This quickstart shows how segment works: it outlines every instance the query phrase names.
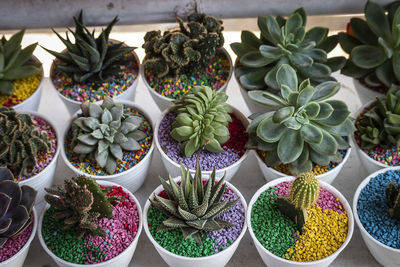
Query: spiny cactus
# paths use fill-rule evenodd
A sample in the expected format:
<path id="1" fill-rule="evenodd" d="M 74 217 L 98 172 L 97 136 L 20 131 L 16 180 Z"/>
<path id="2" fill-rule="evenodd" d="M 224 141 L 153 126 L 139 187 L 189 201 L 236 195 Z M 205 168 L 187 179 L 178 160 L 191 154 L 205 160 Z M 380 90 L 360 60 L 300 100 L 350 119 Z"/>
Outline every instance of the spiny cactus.
<path id="1" fill-rule="evenodd" d="M 181 230 L 185 240 L 192 236 L 198 244 L 202 243 L 200 236 L 200 231 L 217 231 L 227 227 L 233 227 L 234 225 L 226 221 L 216 218 L 221 214 L 235 206 L 239 199 L 232 201 L 228 199 L 221 201 L 223 195 L 225 190 L 224 177 L 216 183 L 215 180 L 215 167 L 208 181 L 203 185 L 202 177 L 199 159 L 197 160 L 195 177 L 193 179 L 188 169 L 186 170 L 181 163 L 181 183 L 177 184 L 169 175 L 169 183 L 160 177 L 160 181 L 169 198 L 169 200 L 154 194 L 154 199 L 149 199 L 153 207 L 159 210 L 168 217 L 156 231 L 163 231 L 177 229 Z"/>
<path id="2" fill-rule="evenodd" d="M 0 167 L 0 248 L 5 244 L 8 238 L 16 236 L 25 230 L 29 226 L 32 221 L 32 209 L 36 199 L 37 191 L 30 187 L 25 185 L 21 186 L 16 182 L 14 182 L 14 177 L 11 171 L 4 167 Z"/>
<path id="3" fill-rule="evenodd" d="M 88 156 L 93 158 L 96 162 L 110 174 L 112 174 L 116 171 L 117 160 L 122 160 L 124 151 L 136 151 L 142 149 L 138 141 L 146 137 L 146 134 L 142 131 L 144 118 L 125 111 L 123 104 L 115 104 L 111 97 L 106 97 L 101 105 L 87 102 L 81 104 L 82 113 L 72 122 L 72 139 L 71 146 L 74 152 L 80 155 L 81 159 Z"/>
<path id="4" fill-rule="evenodd" d="M 228 125 L 231 120 L 229 113 L 232 112 L 231 106 L 225 103 L 228 97 L 224 92 L 217 92 L 206 86 L 198 86 L 194 88 L 180 100 L 175 101 L 175 106 L 170 110 L 178 115 L 172 125 L 173 129 L 170 134 L 176 141 L 181 142 L 181 154 L 189 157 L 201 147 L 213 153 L 223 152 L 221 145 L 228 141 L 229 135 Z"/>
<path id="5" fill-rule="evenodd" d="M 389 213 L 392 218 L 398 220 L 400 220 L 400 186 L 397 186 L 394 182 L 390 182 L 386 188 L 386 192 L 387 202 L 389 206 Z"/>
<path id="6" fill-rule="evenodd" d="M 42 70 L 40 64 L 37 63 L 31 60 L 32 54 L 36 47 L 37 43 L 32 44 L 28 46 L 21 50 L 21 42 L 25 31 L 21 30 L 15 34 L 7 41 L 4 35 L 0 41 L 0 95 L 11 96 L 14 92 L 14 85 L 11 81 L 39 74 Z"/>
<path id="7" fill-rule="evenodd" d="M 52 146 L 52 145 L 45 131 L 41 132 L 34 126 L 31 116 L 29 114 L 17 113 L 13 108 L 5 107 L 0 107 L 0 166 L 5 166 L 9 168 L 16 177 L 22 176 L 27 176 L 31 174 L 36 164 L 36 159 L 39 151 L 49 152 Z"/>
<path id="8" fill-rule="evenodd" d="M 281 89 L 281 96 L 262 90 L 254 90 L 249 92 L 249 97 L 255 102 L 268 107 L 274 107 L 274 111 L 259 112 L 249 116 L 252 120 L 247 129 L 250 134 L 249 147 L 268 152 L 265 161 L 268 166 L 275 166 L 281 164 L 287 164 L 289 171 L 295 175 L 302 172 L 311 171 L 314 163 L 325 166 L 332 162 L 342 162 L 342 156 L 338 150 L 348 148 L 348 144 L 343 137 L 349 136 L 355 129 L 353 124 L 349 118 L 349 112 L 347 106 L 343 101 L 327 99 L 336 94 L 340 87 L 339 83 L 330 81 L 319 84 L 315 87 L 311 86 L 309 80 L 305 80 L 298 85 L 298 79 L 295 71 L 291 66 L 284 64 L 279 69 L 276 76 L 276 80 Z"/>
<path id="9" fill-rule="evenodd" d="M 96 221 L 97 218 L 112 218 L 112 206 L 104 191 L 93 179 L 83 176 L 73 177 L 72 180 L 65 180 L 63 185 L 52 188 L 45 188 L 45 191 L 50 194 L 45 195 L 45 199 L 56 211 L 53 216 L 54 219 L 61 220 L 64 222 L 63 229 L 74 228 L 77 238 L 81 238 L 86 233 L 90 234 L 94 237 L 99 236 L 105 236 L 104 230 L 100 227 Z"/>
<path id="10" fill-rule="evenodd" d="M 294 11 L 287 20 L 279 16 L 275 17 L 269 15 L 265 17 L 262 16 L 258 17 L 258 26 L 261 32 L 260 38 L 248 31 L 242 31 L 241 38 L 241 43 L 236 42 L 231 44 L 232 49 L 238 57 L 240 63 L 236 69 L 236 74 L 239 79 L 241 84 L 245 89 L 249 90 L 269 89 L 274 91 L 280 90 L 280 86 L 276 80 L 277 72 L 281 65 L 288 64 L 296 70 L 300 82 L 308 78 L 312 85 L 316 84 L 329 80 L 336 80 L 331 77 L 331 73 L 343 67 L 346 59 L 343 57 L 335 57 L 327 58 L 327 54 L 334 49 L 338 42 L 338 35 L 328 36 L 328 28 L 315 27 L 307 31 L 305 30 L 307 17 L 303 7 Z"/>
<path id="11" fill-rule="evenodd" d="M 91 32 L 83 25 L 82 10 L 77 18 L 74 17 L 75 27 L 75 31 L 68 29 L 75 39 L 75 43 L 71 43 L 67 31 L 65 39 L 55 31 L 53 31 L 63 43 L 68 51 L 59 53 L 45 48 L 44 49 L 61 61 L 60 62 L 54 61 L 54 64 L 58 70 L 62 71 L 77 83 L 93 82 L 100 83 L 113 79 L 121 70 L 121 65 L 125 64 L 124 55 L 133 51 L 136 47 L 129 47 L 122 43 L 114 43 L 108 39 L 112 28 L 118 20 L 116 16 L 100 34 L 96 39 L 95 32 Z"/>

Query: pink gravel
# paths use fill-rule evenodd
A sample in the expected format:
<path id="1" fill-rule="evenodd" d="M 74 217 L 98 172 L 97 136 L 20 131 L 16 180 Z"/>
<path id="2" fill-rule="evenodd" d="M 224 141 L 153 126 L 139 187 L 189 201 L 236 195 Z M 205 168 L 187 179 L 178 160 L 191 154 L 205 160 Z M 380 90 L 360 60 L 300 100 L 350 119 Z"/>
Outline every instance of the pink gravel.
<path id="1" fill-rule="evenodd" d="M 33 219 L 32 222 L 22 233 L 17 236 L 8 239 L 4 245 L 0 248 L 0 263 L 7 260 L 19 252 L 26 243 L 31 235 L 33 228 Z M 10 267 L 12 267 L 11 264 Z"/>

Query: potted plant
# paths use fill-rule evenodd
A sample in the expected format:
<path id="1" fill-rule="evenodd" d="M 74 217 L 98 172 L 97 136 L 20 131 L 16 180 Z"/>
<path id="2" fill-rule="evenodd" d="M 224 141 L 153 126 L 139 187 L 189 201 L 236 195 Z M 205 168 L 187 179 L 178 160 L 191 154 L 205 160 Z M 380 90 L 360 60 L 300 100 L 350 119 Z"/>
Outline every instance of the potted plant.
<path id="1" fill-rule="evenodd" d="M 48 204 L 39 218 L 38 233 L 39 241 L 44 249 L 59 266 L 83 266 L 89 265 L 97 267 L 102 266 L 117 266 L 126 267 L 130 262 L 135 250 L 142 228 L 142 219 L 141 208 L 138 201 L 134 195 L 126 189 L 114 183 L 103 181 L 98 182 L 83 175 L 64 181 L 64 184 L 53 188 L 46 188 L 46 200 Z"/>
<path id="2" fill-rule="evenodd" d="M 274 180 L 261 187 L 251 199 L 247 213 L 246 219 L 252 239 L 262 259 L 267 266 L 328 266 L 348 244 L 351 239 L 354 228 L 354 221 L 350 206 L 342 194 L 332 186 L 318 179 L 311 173 L 303 173 L 296 177 L 285 177 Z"/>
<path id="3" fill-rule="evenodd" d="M 92 103 L 86 102 L 81 104 L 81 110 L 74 115 L 64 133 L 62 155 L 64 162 L 72 171 L 78 175 L 85 175 L 98 180 L 105 180 L 117 183 L 128 188 L 131 192 L 135 192 L 143 183 L 148 171 L 150 165 L 153 149 L 153 129 L 152 122 L 149 115 L 138 106 L 130 102 L 114 102 L 111 97 L 106 97 L 102 104 Z"/>
<path id="4" fill-rule="evenodd" d="M 287 20 L 279 16 L 275 17 L 271 16 L 262 16 L 258 17 L 258 26 L 260 30 L 260 38 L 248 31 L 242 31 L 241 38 L 241 42 L 232 43 L 231 47 L 237 56 L 235 67 L 235 76 L 244 99 L 251 112 L 255 113 L 266 109 L 247 95 L 254 90 L 263 90 L 274 94 L 279 95 L 280 86 L 276 81 L 276 75 L 278 70 L 282 64 L 288 64 L 296 70 L 300 82 L 306 79 L 310 79 L 311 84 L 315 85 L 328 80 L 335 80 L 330 74 L 342 68 L 345 62 L 345 57 L 332 57 L 328 58 L 327 54 L 335 48 L 338 42 L 338 35 L 333 35 L 328 37 L 328 29 L 321 27 L 315 27 L 307 31 L 305 30 L 307 19 L 304 9 L 301 8 L 294 11 Z"/>
<path id="5" fill-rule="evenodd" d="M 392 84 L 399 84 L 400 76 L 398 65 L 399 64 L 397 55 L 399 48 L 400 32 L 397 27 L 400 16 L 398 10 L 399 2 L 395 2 L 387 7 L 387 16 L 384 9 L 378 4 L 369 0 L 365 6 L 365 20 L 358 18 L 352 18 L 348 24 L 346 32 L 339 33 L 340 44 L 343 49 L 349 56 L 346 64 L 341 71 L 342 74 L 353 77 L 354 86 L 360 98 L 362 104 L 375 99 L 376 96 L 383 96 Z"/>
<path id="6" fill-rule="evenodd" d="M 30 245 L 35 235 L 38 220 L 36 211 L 34 205 L 37 191 L 30 187 L 25 185 L 19 185 L 15 180 L 14 176 L 10 170 L 4 167 L 0 167 L 0 253 L 0 266 L 5 266 L 22 267 L 29 250 Z"/>
<path id="7" fill-rule="evenodd" d="M 175 101 L 175 105 L 162 113 L 160 121 L 157 124 L 155 130 L 155 139 L 156 145 L 161 155 L 163 163 L 169 173 L 174 176 L 180 175 L 180 163 L 189 168 L 192 175 L 195 171 L 196 167 L 196 150 L 200 155 L 200 160 L 202 164 L 203 175 L 210 175 L 213 168 L 216 167 L 216 174 L 219 178 L 226 174 L 226 180 L 230 180 L 237 171 L 241 163 L 246 158 L 248 153 L 245 145 L 249 137 L 245 132 L 248 122 L 246 118 L 237 110 L 225 103 L 228 97 L 224 92 L 213 91 L 210 87 L 204 86 L 194 87 L 193 89 L 180 100 Z"/>
<path id="8" fill-rule="evenodd" d="M 377 261 L 384 266 L 397 266 L 400 261 L 400 241 L 398 237 L 400 232 L 399 224 L 400 216 L 399 188 L 400 184 L 400 167 L 392 167 L 379 170 L 371 174 L 360 184 L 355 193 L 353 200 L 353 207 L 355 220 L 360 230 L 362 237 L 370 252 Z"/>
<path id="9" fill-rule="evenodd" d="M 342 101 L 328 99 L 337 93 L 340 88 L 340 84 L 333 81 L 327 81 L 313 87 L 307 79 L 298 84 L 298 79 L 294 68 L 284 63 L 277 71 L 276 80 L 281 89 L 281 96 L 262 90 L 254 90 L 249 92 L 249 97 L 260 104 L 275 109 L 271 111 L 267 111 L 256 113 L 250 116 L 251 122 L 247 128 L 250 135 L 249 147 L 257 150 L 258 163 L 266 179 L 270 180 L 288 174 L 297 174 L 308 171 L 312 171 L 316 174 L 324 174 L 317 177 L 330 184 L 334 180 L 351 151 L 347 139 L 354 130 L 354 126 L 349 117 L 348 106 Z"/>
<path id="10" fill-rule="evenodd" d="M 116 16 L 99 35 L 95 38 L 94 31 L 90 32 L 83 23 L 82 10 L 78 18 L 74 17 L 75 27 L 75 31 L 69 30 L 74 37 L 75 43 L 71 43 L 67 31 L 65 39 L 53 30 L 67 48 L 60 53 L 44 48 L 48 52 L 56 57 L 51 67 L 50 76 L 52 82 L 60 97 L 66 105 L 67 109 L 71 115 L 77 111 L 81 103 L 87 101 L 93 102 L 100 101 L 108 96 L 119 99 L 133 100 L 135 89 L 138 81 L 137 77 L 139 72 L 139 59 L 134 51 L 135 47 L 130 47 L 123 43 L 115 40 L 109 39 L 109 35 L 118 18 Z"/>
<path id="11" fill-rule="evenodd" d="M 146 234 L 160 255 L 169 266 L 225 266 L 238 246 L 241 239 L 246 231 L 245 214 L 247 206 L 243 197 L 237 189 L 223 178 L 217 182 L 215 168 L 211 175 L 204 179 L 201 172 L 200 162 L 198 158 L 194 178 L 188 170 L 181 165 L 181 175 L 173 179 L 170 175 L 168 182 L 160 178 L 161 185 L 156 188 L 146 202 L 143 215 L 144 221 L 144 227 Z"/>
<path id="12" fill-rule="evenodd" d="M 394 85 L 384 97 L 377 97 L 377 101 L 370 101 L 359 110 L 357 114 L 355 124 L 356 130 L 353 136 L 354 143 L 357 145 L 357 150 L 361 161 L 368 173 L 371 173 L 383 168 L 391 166 L 400 166 L 400 140 L 399 136 L 400 132 L 400 91 Z"/>
<path id="13" fill-rule="evenodd" d="M 182 19 L 178 17 L 179 28 L 167 31 L 162 34 L 159 30 L 147 32 L 144 38 L 145 43 L 143 45 L 146 55 L 143 61 L 143 80 L 151 95 L 158 106 L 163 111 L 172 105 L 173 99 L 180 99 L 184 94 L 188 93 L 193 86 L 202 85 L 210 86 L 214 90 L 225 91 L 231 75 L 232 64 L 230 56 L 223 47 L 224 42 L 222 21 L 210 16 L 204 14 L 194 13 L 187 17 L 187 22 L 186 26 Z"/>
<path id="14" fill-rule="evenodd" d="M 0 166 L 8 167 L 11 171 L 15 180 L 21 184 L 30 186 L 37 190 L 38 194 L 36 204 L 42 204 L 44 197 L 43 189 L 47 186 L 51 186 L 56 167 L 59 151 L 58 134 L 54 126 L 47 117 L 35 112 L 25 113 L 18 113 L 13 108 L 7 107 L 0 107 Z"/>
<path id="15" fill-rule="evenodd" d="M 43 69 L 39 60 L 32 54 L 38 43 L 31 44 L 23 49 L 21 47 L 21 43 L 25 31 L 22 30 L 12 35 L 8 41 L 4 35 L 0 42 L 0 106 L 5 106 L 12 107 L 19 111 L 37 111 L 40 101 L 43 76 Z"/>

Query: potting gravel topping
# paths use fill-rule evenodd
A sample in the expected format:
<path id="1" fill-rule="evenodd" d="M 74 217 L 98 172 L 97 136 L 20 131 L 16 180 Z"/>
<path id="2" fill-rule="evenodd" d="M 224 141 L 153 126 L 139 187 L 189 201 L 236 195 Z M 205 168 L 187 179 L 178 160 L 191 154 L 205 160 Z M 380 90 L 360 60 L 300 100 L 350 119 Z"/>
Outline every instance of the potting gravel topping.
<path id="1" fill-rule="evenodd" d="M 398 193 L 397 196 L 397 201 L 392 199 L 388 189 L 391 182 L 396 186 L 400 185 L 400 170 L 391 170 L 386 172 L 378 174 L 376 177 L 371 178 L 367 185 L 360 192 L 357 203 L 357 212 L 364 229 L 374 238 L 385 245 L 393 248 L 400 249 L 400 222 L 396 215 L 400 214 L 399 212 Z"/>

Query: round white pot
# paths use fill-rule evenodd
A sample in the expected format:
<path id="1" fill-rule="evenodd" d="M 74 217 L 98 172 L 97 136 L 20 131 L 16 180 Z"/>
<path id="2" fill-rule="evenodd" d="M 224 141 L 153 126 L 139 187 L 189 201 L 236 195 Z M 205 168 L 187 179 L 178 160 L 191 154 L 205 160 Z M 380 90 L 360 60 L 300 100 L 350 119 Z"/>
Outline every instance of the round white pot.
<path id="1" fill-rule="evenodd" d="M 154 148 L 154 139 L 148 152 L 142 160 L 137 164 L 131 168 L 127 170 L 117 174 L 109 175 L 104 175 L 102 176 L 89 174 L 80 170 L 73 166 L 67 158 L 65 151 L 64 145 L 64 141 L 68 132 L 73 121 L 81 111 L 77 111 L 72 117 L 69 122 L 68 126 L 65 130 L 63 135 L 62 140 L 61 156 L 64 162 L 67 166 L 70 169 L 77 175 L 84 175 L 92 178 L 99 182 L 100 181 L 107 181 L 111 182 L 116 183 L 125 187 L 132 192 L 136 192 L 142 185 L 147 175 L 149 169 Z M 114 103 L 121 103 L 129 106 L 134 108 L 144 114 L 145 118 L 149 121 L 154 131 L 153 123 L 149 114 L 142 108 L 140 106 L 129 101 L 119 100 Z"/>
<path id="2" fill-rule="evenodd" d="M 38 230 L 38 236 L 40 243 L 42 247 L 51 258 L 55 261 L 58 266 L 63 267 L 81 267 L 85 266 L 102 267 L 108 266 L 113 267 L 127 267 L 132 259 L 134 253 L 142 230 L 143 224 L 142 210 L 140 204 L 138 200 L 129 190 L 122 186 L 118 184 L 110 182 L 104 181 L 96 181 L 101 185 L 106 187 L 117 186 L 121 186 L 124 192 L 129 194 L 133 199 L 136 205 L 139 217 L 139 224 L 137 228 L 137 233 L 132 242 L 127 248 L 118 255 L 111 259 L 100 263 L 87 265 L 83 264 L 77 264 L 66 261 L 62 259 L 57 256 L 50 250 L 48 248 L 43 239 L 42 232 L 42 224 L 44 215 L 47 209 L 51 206 L 47 203 L 41 214 L 39 219 Z"/>
<path id="3" fill-rule="evenodd" d="M 33 222 L 33 226 L 31 234 L 29 238 L 23 247 L 13 256 L 7 260 L 0 263 L 0 267 L 22 267 L 28 253 L 31 243 L 33 240 L 35 236 L 37 228 L 38 222 L 38 218 L 37 213 L 35 207 L 33 207 L 33 215 L 34 217 Z"/>
<path id="4" fill-rule="evenodd" d="M 168 173 L 173 177 L 179 176 L 181 173 L 180 165 L 168 157 L 166 153 L 162 149 L 158 139 L 159 134 L 158 134 L 160 123 L 169 111 L 171 109 L 166 109 L 162 114 L 156 125 L 154 135 L 154 140 L 157 148 L 161 155 L 162 161 Z M 247 149 L 240 159 L 231 165 L 227 167 L 222 169 L 216 170 L 216 178 L 222 178 L 226 173 L 225 181 L 230 181 L 234 175 L 235 175 L 239 168 L 241 163 L 246 159 L 249 153 Z M 231 106 L 236 117 L 241 121 L 246 129 L 249 123 L 247 119 L 240 111 L 235 108 Z M 211 175 L 212 171 L 202 171 L 203 177 L 207 177 Z M 195 173 L 195 169 L 190 169 L 190 172 L 193 176 Z"/>
<path id="5" fill-rule="evenodd" d="M 254 195 L 251 199 L 249 205 L 247 212 L 246 219 L 248 226 L 250 235 L 252 238 L 257 250 L 263 261 L 268 267 L 287 267 L 296 266 L 319 267 L 327 266 L 331 264 L 340 253 L 348 244 L 351 239 L 353 233 L 354 227 L 354 221 L 353 214 L 351 208 L 349 204 L 345 198 L 337 189 L 323 181 L 319 182 L 321 186 L 330 192 L 340 200 L 344 207 L 347 212 L 348 220 L 348 231 L 347 236 L 344 242 L 340 248 L 333 253 L 327 257 L 316 261 L 308 262 L 298 262 L 284 259 L 275 255 L 269 251 L 259 242 L 254 233 L 252 228 L 251 221 L 251 216 L 252 208 L 254 204 L 258 199 L 261 194 L 269 188 L 274 186 L 282 182 L 292 181 L 294 177 L 290 176 L 286 176 L 269 182 L 260 188 Z"/>
<path id="6" fill-rule="evenodd" d="M 150 94 L 153 99 L 161 111 L 165 110 L 169 107 L 173 105 L 173 101 L 176 99 L 169 98 L 160 94 L 153 89 L 148 83 L 144 74 L 144 68 L 143 65 L 140 69 L 142 78 L 143 78 L 144 83 Z M 217 91 L 221 92 L 225 92 L 227 88 L 229 82 L 232 75 L 233 69 L 232 61 L 230 56 L 226 49 L 222 47 L 221 50 L 224 52 L 228 59 L 230 66 L 230 72 L 228 77 L 224 85 Z"/>
<path id="7" fill-rule="evenodd" d="M 161 246 L 155 241 L 148 228 L 147 215 L 151 203 L 148 198 L 144 206 L 143 215 L 144 223 L 143 223 L 145 232 L 147 236 L 159 254 L 163 259 L 169 266 L 180 267 L 185 267 L 189 266 L 194 267 L 215 267 L 224 266 L 228 263 L 238 246 L 247 229 L 247 223 L 245 220 L 241 234 L 238 237 L 231 245 L 222 251 L 216 254 L 209 256 L 193 258 L 195 257 L 187 257 L 178 255 L 170 252 Z M 236 193 L 239 197 L 244 209 L 246 214 L 247 209 L 247 205 L 244 198 L 237 188 L 228 182 L 226 182 L 230 189 Z M 160 193 L 163 189 L 162 185 L 160 185 L 151 193 L 149 197 L 153 199 L 154 194 Z M 180 181 L 181 176 L 177 176 L 179 177 L 174 178 L 175 182 Z"/>
<path id="8" fill-rule="evenodd" d="M 132 52 L 138 64 L 138 68 L 139 68 L 137 76 L 132 85 L 125 90 L 125 91 L 118 95 L 113 97 L 114 100 L 121 100 L 134 101 L 134 98 L 135 90 L 138 84 L 139 78 L 140 80 L 139 76 L 141 72 L 141 67 L 139 59 L 137 55 L 133 50 Z M 61 99 L 64 103 L 70 115 L 72 115 L 80 109 L 81 102 L 68 98 L 61 94 L 58 90 L 54 85 L 52 82 L 53 87 L 57 92 L 57 93 Z M 55 67 L 52 63 L 51 69 Z M 100 101 L 96 101 L 96 103 L 102 102 Z"/>
<path id="9" fill-rule="evenodd" d="M 376 97 L 384 96 L 384 94 L 378 92 L 371 89 L 360 83 L 358 79 L 352 79 L 355 90 L 358 95 L 362 105 L 363 105 L 368 102 L 374 100 L 376 100 Z"/>
<path id="10" fill-rule="evenodd" d="M 356 191 L 353 200 L 353 208 L 355 221 L 359 228 L 363 239 L 373 257 L 382 265 L 391 267 L 400 266 L 400 249 L 396 249 L 383 244 L 370 235 L 365 229 L 360 220 L 358 215 L 357 206 L 358 199 L 361 191 L 369 182 L 371 178 L 373 178 L 382 173 L 392 170 L 400 170 L 400 167 L 389 167 L 391 168 L 382 169 L 375 172 L 371 174 L 361 182 Z"/>

